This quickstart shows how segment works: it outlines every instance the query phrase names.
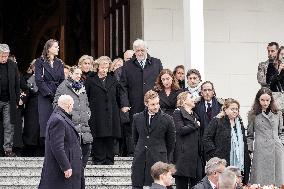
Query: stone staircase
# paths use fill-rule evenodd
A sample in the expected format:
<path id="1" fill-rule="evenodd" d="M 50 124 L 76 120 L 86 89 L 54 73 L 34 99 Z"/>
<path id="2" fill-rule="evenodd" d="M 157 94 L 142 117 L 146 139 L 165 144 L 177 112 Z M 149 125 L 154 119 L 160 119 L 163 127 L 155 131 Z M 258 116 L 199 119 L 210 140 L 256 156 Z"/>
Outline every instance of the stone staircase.
<path id="1" fill-rule="evenodd" d="M 39 157 L 30 158 L 28 157 L 16 157 L 12 158 L 2 157 L 0 159 L 0 189 L 37 189 L 40 179 L 43 162 L 43 158 Z M 90 160 L 85 170 L 86 189 L 127 189 L 131 188 L 131 168 L 132 158 L 128 157 L 115 157 L 115 165 L 92 165 Z"/>

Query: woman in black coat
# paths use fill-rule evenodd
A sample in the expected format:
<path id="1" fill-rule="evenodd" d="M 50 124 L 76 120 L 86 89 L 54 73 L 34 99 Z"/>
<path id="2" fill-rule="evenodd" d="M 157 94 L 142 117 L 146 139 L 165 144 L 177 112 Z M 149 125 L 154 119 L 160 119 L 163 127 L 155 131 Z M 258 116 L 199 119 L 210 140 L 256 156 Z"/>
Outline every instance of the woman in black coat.
<path id="1" fill-rule="evenodd" d="M 227 99 L 224 103 L 222 110 L 215 118 L 213 118 L 208 127 L 204 130 L 203 140 L 204 150 L 208 160 L 213 157 L 218 157 L 227 160 L 227 165 L 236 166 L 242 171 L 242 175 L 244 176 L 243 183 L 247 184 L 249 177 L 250 164 L 250 160 L 246 138 L 245 133 L 245 129 L 243 125 L 242 121 L 239 115 L 239 109 L 240 107 L 239 102 L 233 99 Z"/>
<path id="2" fill-rule="evenodd" d="M 39 91 L 38 98 L 38 110 L 39 114 L 40 134 L 40 138 L 45 138 L 46 125 L 49 118 L 53 110 L 52 102 L 57 88 L 60 84 L 65 78 L 64 73 L 64 66 L 62 61 L 56 57 L 58 54 L 59 49 L 58 42 L 55 40 L 51 39 L 46 42 L 41 57 L 36 60 L 35 65 L 35 80 Z"/>
<path id="3" fill-rule="evenodd" d="M 188 92 L 183 92 L 178 95 L 177 99 L 177 103 L 178 109 L 174 110 L 173 116 L 176 128 L 176 145 L 174 153 L 174 162 L 176 165 L 177 172 L 175 174 L 175 180 L 177 189 L 187 189 L 192 187 L 199 182 L 202 178 L 202 172 L 203 168 L 201 154 L 202 156 L 201 148 L 200 125 L 197 114 L 192 110 L 195 105 L 193 96 Z"/>
<path id="4" fill-rule="evenodd" d="M 39 139 L 40 139 L 39 134 L 40 126 L 39 128 L 38 111 L 38 87 L 36 86 L 34 70 L 35 68 L 35 59 L 31 64 L 27 72 L 24 76 L 29 90 L 26 103 L 25 102 L 24 114 L 24 118 L 23 139 L 24 147 L 25 145 L 23 152 L 23 156 L 33 157 L 36 156 L 41 156 L 45 153 L 42 151 L 40 151 L 39 144 L 40 146 Z"/>
<path id="5" fill-rule="evenodd" d="M 93 160 L 95 164 L 103 164 L 108 165 L 114 163 L 114 138 L 119 138 L 121 135 L 120 121 L 119 112 L 119 92 L 120 86 L 117 80 L 112 74 L 108 74 L 111 62 L 110 58 L 106 56 L 102 56 L 96 60 L 95 68 L 96 73 L 91 74 L 87 79 L 85 84 L 90 106 L 91 113 L 91 117 L 89 123 L 93 137 L 94 137 L 93 146 Z"/>
<path id="6" fill-rule="evenodd" d="M 154 88 L 154 90 L 158 92 L 160 100 L 160 106 L 164 113 L 166 113 L 172 116 L 174 111 L 176 108 L 177 97 L 182 91 L 180 88 L 176 78 L 174 76 L 172 72 L 168 69 L 163 69 L 157 78 Z"/>

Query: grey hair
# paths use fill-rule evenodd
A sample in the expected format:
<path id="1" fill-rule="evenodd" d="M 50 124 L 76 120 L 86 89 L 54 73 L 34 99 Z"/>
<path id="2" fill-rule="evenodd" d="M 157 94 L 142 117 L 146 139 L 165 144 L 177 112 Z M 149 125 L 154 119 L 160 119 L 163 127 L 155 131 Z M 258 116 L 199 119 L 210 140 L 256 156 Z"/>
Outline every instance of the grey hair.
<path id="1" fill-rule="evenodd" d="M 241 176 L 241 171 L 238 167 L 234 166 L 228 166 L 228 168 L 227 166 L 225 170 L 228 170 L 232 172 L 237 176 Z"/>
<path id="2" fill-rule="evenodd" d="M 218 189 L 232 189 L 236 188 L 236 177 L 235 173 L 229 170 L 225 170 L 222 174 L 219 175 L 218 182 Z"/>
<path id="3" fill-rule="evenodd" d="M 218 170 L 219 168 L 219 166 L 224 165 L 225 167 L 227 163 L 225 159 L 221 159 L 217 157 L 214 157 L 212 158 L 206 163 L 205 170 L 206 175 L 208 176 L 212 174 Z"/>
<path id="4" fill-rule="evenodd" d="M 10 53 L 10 50 L 8 45 L 6 44 L 0 44 L 0 52 L 3 53 Z"/>
<path id="5" fill-rule="evenodd" d="M 64 109 L 68 106 L 66 105 L 70 105 L 68 104 L 71 103 L 73 104 L 74 102 L 73 98 L 69 95 L 63 94 L 65 95 L 61 95 L 58 100 L 58 106 Z"/>
<path id="6" fill-rule="evenodd" d="M 133 44 L 133 50 L 136 51 L 134 50 L 140 47 L 141 49 L 141 47 L 147 50 L 148 50 L 148 47 L 146 41 L 143 41 L 142 39 L 138 39 L 134 41 Z"/>

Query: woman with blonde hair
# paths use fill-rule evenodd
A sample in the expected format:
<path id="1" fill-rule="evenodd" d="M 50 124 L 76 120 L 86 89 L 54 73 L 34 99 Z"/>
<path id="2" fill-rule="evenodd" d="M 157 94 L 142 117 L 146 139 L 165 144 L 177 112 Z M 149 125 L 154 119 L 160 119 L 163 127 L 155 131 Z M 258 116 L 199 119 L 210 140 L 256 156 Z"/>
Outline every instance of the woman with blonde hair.
<path id="1" fill-rule="evenodd" d="M 114 138 L 120 138 L 121 135 L 120 120 L 119 114 L 120 94 L 119 95 L 120 86 L 118 82 L 113 75 L 108 72 L 110 71 L 111 59 L 106 56 L 101 56 L 95 61 L 94 68 L 95 72 L 90 74 L 85 83 L 90 106 L 91 113 L 91 117 L 89 123 L 94 138 L 93 147 L 93 160 L 95 164 L 104 165 L 114 164 Z"/>
<path id="2" fill-rule="evenodd" d="M 176 109 L 177 97 L 182 91 L 179 86 L 177 79 L 174 76 L 172 71 L 168 69 L 162 69 L 160 73 L 156 80 L 154 88 L 155 91 L 158 92 L 160 100 L 160 106 L 163 111 L 168 114 L 172 116 L 175 109 Z"/>
<path id="3" fill-rule="evenodd" d="M 78 62 L 78 65 L 82 72 L 81 81 L 84 82 L 85 82 L 88 76 L 92 70 L 93 68 L 94 61 L 92 56 L 86 55 L 82 55 L 84 56 L 81 56 Z"/>
<path id="4" fill-rule="evenodd" d="M 205 128 L 203 139 L 204 150 L 208 160 L 213 157 L 218 157 L 226 160 L 229 165 L 238 167 L 242 172 L 244 178 L 243 182 L 246 184 L 248 182 L 250 165 L 250 160 L 245 133 L 245 129 L 241 118 L 239 114 L 240 105 L 238 101 L 231 98 L 226 99 L 220 113 L 216 117 L 212 119 L 207 128 Z"/>
<path id="5" fill-rule="evenodd" d="M 176 144 L 174 152 L 174 163 L 176 166 L 177 171 L 175 174 L 175 178 L 177 189 L 185 189 L 193 187 L 196 184 L 202 179 L 202 170 L 203 168 L 201 156 L 202 154 L 201 150 L 200 125 L 197 114 L 192 110 L 195 106 L 194 100 L 195 100 L 194 96 L 187 91 L 180 93 L 177 97 L 177 108 L 173 114 L 174 121 L 176 128 Z"/>

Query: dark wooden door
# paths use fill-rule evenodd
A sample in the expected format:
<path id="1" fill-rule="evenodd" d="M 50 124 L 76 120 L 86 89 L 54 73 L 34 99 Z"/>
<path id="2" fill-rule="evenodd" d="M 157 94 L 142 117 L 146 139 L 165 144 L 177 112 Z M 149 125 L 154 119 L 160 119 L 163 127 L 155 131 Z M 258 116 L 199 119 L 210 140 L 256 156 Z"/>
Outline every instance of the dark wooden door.
<path id="1" fill-rule="evenodd" d="M 96 0 L 92 5 L 92 14 L 93 18 L 92 19 L 93 23 L 92 32 L 92 41 L 93 43 L 91 49 L 92 55 L 96 57 L 104 55 L 110 56 L 112 58 L 119 57 L 123 57 L 123 52 L 130 48 L 130 21 L 129 0 Z"/>

